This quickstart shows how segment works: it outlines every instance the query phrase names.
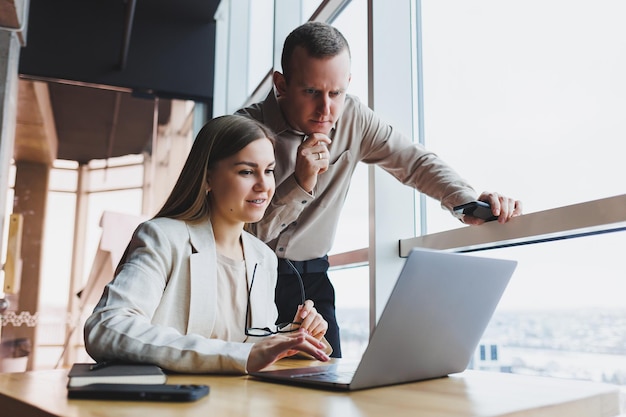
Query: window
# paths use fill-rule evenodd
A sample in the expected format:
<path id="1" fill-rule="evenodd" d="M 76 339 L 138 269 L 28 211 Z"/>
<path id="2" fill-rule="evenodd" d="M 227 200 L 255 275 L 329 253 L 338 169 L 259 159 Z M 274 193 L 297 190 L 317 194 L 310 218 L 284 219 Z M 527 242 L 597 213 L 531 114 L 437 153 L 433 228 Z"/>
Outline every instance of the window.
<path id="1" fill-rule="evenodd" d="M 250 45 L 249 47 L 250 59 L 248 67 L 249 74 L 248 79 L 249 83 L 248 88 L 248 94 L 252 94 L 256 88 L 272 69 L 273 61 L 273 29 L 274 17 L 273 13 L 274 5 L 274 0 L 255 0 L 250 2 L 250 9 L 249 13 L 250 23 Z"/>
<path id="2" fill-rule="evenodd" d="M 358 357 L 363 353 L 369 338 L 369 268 L 366 264 L 355 267 L 340 267 L 328 273 L 336 293 L 336 312 L 341 331 L 342 353 L 345 358 Z M 367 248 L 369 244 L 368 193 L 368 173 L 366 164 L 359 164 L 352 178 L 351 186 L 342 211 L 334 243 L 330 255 Z M 366 0 L 351 0 L 332 23 L 340 30 L 350 45 L 352 64 L 351 68 L 352 76 L 348 92 L 358 97 L 362 102 L 367 103 L 368 95 L 368 78 L 367 11 Z"/>
<path id="3" fill-rule="evenodd" d="M 486 0 L 467 2 L 460 0 L 438 1 L 422 1 L 422 28 L 425 136 L 426 146 L 438 153 L 473 184 L 477 191 L 490 190 L 500 191 L 523 200 L 526 213 L 622 194 L 626 191 L 626 167 L 623 162 L 623 142 L 626 132 L 623 116 L 626 112 L 626 60 L 625 48 L 626 30 L 620 19 L 626 12 L 626 3 L 618 0 L 603 0 L 590 7 L 588 2 L 557 0 L 515 3 Z M 458 223 L 430 199 L 428 203 L 428 233 L 459 227 Z"/>
<path id="4" fill-rule="evenodd" d="M 46 222 L 44 234 L 46 238 L 43 250 L 39 308 L 38 312 L 37 345 L 35 351 L 35 369 L 48 369 L 56 366 L 62 353 L 66 335 L 67 326 L 81 323 L 73 333 L 71 343 L 82 343 L 82 320 L 87 317 L 67 317 L 68 301 L 71 296 L 78 298 L 76 294 L 70 294 L 70 277 L 72 277 L 72 263 L 75 228 L 77 199 L 86 199 L 86 211 L 84 257 L 82 262 L 84 282 L 75 292 L 83 288 L 92 269 L 102 230 L 99 226 L 102 213 L 107 210 L 137 215 L 141 213 L 143 193 L 143 157 L 135 155 L 103 161 L 92 161 L 84 171 L 74 161 L 56 161 L 50 172 L 50 182 L 46 217 L 51 220 Z M 84 191 L 78 189 L 80 182 L 87 184 Z M 77 360 L 90 360 L 85 355 Z M 84 316 L 91 311 L 83 311 Z"/>
<path id="5" fill-rule="evenodd" d="M 626 385 L 626 314 L 621 295 L 626 289 L 623 278 L 626 273 L 626 263 L 620 253 L 626 242 L 626 231 L 537 244 L 477 252 L 475 254 L 519 260 L 518 267 L 484 336 L 497 346 L 501 366 L 511 372 L 592 380 Z"/>
<path id="6" fill-rule="evenodd" d="M 454 1 L 421 1 L 423 68 L 424 127 L 426 146 L 438 153 L 480 190 L 495 190 L 523 200 L 526 214 L 625 193 L 626 172 L 621 151 L 626 129 L 622 116 L 626 110 L 626 59 L 624 52 L 626 31 L 619 18 L 626 10 L 624 2 L 605 0 L 589 8 L 586 2 L 555 1 L 515 3 L 491 1 L 468 2 Z M 499 256 L 519 260 L 519 266 L 484 337 L 495 340 L 500 367 L 507 371 L 603 381 L 626 385 L 626 352 L 623 338 L 626 310 L 616 294 L 624 294 L 626 265 L 619 250 L 626 243 L 626 234 L 622 232 L 477 252 L 489 256 Z M 458 228 L 459 224 L 433 200 L 427 200 L 428 234 Z"/>

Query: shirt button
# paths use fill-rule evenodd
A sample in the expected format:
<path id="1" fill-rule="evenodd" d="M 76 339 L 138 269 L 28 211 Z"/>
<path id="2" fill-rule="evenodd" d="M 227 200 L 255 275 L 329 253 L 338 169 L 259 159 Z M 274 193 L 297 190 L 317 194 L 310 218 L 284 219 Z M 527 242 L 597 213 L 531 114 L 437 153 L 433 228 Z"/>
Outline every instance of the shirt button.
<path id="1" fill-rule="evenodd" d="M 300 202 L 303 204 L 306 204 L 307 202 L 308 201 L 304 200 Z"/>
<path id="2" fill-rule="evenodd" d="M 284 248 L 281 247 L 277 250 L 280 252 L 284 252 Z"/>
<path id="3" fill-rule="evenodd" d="M 284 227 L 282 228 L 286 227 L 286 224 L 282 223 L 284 224 L 281 224 L 281 227 Z"/>

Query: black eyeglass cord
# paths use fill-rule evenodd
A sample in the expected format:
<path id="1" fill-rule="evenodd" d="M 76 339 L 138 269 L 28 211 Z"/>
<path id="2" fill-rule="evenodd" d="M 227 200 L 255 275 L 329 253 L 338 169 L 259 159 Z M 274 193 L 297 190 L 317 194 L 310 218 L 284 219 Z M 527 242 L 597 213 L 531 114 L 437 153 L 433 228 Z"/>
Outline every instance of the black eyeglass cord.
<path id="1" fill-rule="evenodd" d="M 248 291 L 248 302 L 246 308 L 246 323 L 244 328 L 246 336 L 262 337 L 267 336 L 278 333 L 288 333 L 296 330 L 292 329 L 284 331 L 279 330 L 273 331 L 268 328 L 249 328 L 248 323 L 250 308 L 250 296 L 255 277 L 258 264 L 255 263 L 252 275 L 252 279 Z M 301 293 L 302 305 L 305 301 L 305 293 L 302 278 L 299 272 L 292 263 L 288 260 L 286 260 L 290 266 L 294 271 L 297 275 L 300 287 Z M 288 323 L 282 323 L 284 324 L 301 325 L 301 322 L 290 322 Z M 260 334 L 256 333 L 260 331 Z"/>
<path id="2" fill-rule="evenodd" d="M 301 298 L 303 302 L 306 300 L 304 287 L 303 280 L 298 270 L 289 259 L 284 259 L 284 260 L 294 272 L 296 275 L 298 279 L 299 284 L 301 293 Z"/>

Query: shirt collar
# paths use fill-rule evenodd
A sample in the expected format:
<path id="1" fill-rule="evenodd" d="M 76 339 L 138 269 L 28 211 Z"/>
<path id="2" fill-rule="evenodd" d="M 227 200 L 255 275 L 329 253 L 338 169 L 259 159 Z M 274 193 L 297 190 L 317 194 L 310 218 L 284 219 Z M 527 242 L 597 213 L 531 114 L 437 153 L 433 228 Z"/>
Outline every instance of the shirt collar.
<path id="1" fill-rule="evenodd" d="M 286 131 L 295 132 L 289 125 L 284 117 L 280 108 L 273 88 L 272 88 L 266 98 L 262 103 L 262 111 L 265 116 L 265 123 L 273 130 L 276 135 L 279 135 Z"/>

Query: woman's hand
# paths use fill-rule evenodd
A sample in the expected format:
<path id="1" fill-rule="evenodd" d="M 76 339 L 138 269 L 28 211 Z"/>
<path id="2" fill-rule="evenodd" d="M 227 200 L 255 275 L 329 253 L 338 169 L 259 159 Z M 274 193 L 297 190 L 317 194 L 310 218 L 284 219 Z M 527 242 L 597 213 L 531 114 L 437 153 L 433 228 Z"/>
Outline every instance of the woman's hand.
<path id="1" fill-rule="evenodd" d="M 312 301 L 310 300 L 306 300 L 304 305 L 299 306 L 294 318 L 293 322 L 297 323 L 301 323 L 300 328 L 305 330 L 309 334 L 315 337 L 316 339 L 321 340 L 328 328 L 328 324 L 324 318 L 317 312 Z"/>
<path id="2" fill-rule="evenodd" d="M 331 358 L 324 352 L 325 344 L 304 330 L 305 329 L 301 329 L 292 333 L 282 333 L 262 338 L 260 341 L 255 343 L 252 348 L 249 355 L 247 365 L 247 372 L 253 372 L 258 371 L 285 357 L 291 356 L 299 352 L 303 352 L 311 355 L 314 359 L 325 362 Z"/>

